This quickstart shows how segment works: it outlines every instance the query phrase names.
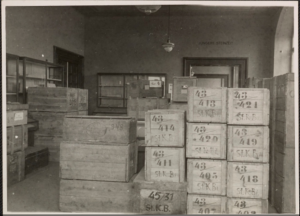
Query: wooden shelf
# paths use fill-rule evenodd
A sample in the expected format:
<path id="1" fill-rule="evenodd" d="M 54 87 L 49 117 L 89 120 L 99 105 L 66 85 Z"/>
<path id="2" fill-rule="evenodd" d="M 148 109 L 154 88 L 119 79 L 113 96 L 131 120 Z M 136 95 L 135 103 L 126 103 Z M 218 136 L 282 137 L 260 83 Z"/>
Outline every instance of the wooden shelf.
<path id="1" fill-rule="evenodd" d="M 6 75 L 7 78 L 16 78 L 17 76 L 10 75 Z"/>
<path id="2" fill-rule="evenodd" d="M 61 79 L 57 79 L 47 78 L 47 81 L 63 81 Z"/>

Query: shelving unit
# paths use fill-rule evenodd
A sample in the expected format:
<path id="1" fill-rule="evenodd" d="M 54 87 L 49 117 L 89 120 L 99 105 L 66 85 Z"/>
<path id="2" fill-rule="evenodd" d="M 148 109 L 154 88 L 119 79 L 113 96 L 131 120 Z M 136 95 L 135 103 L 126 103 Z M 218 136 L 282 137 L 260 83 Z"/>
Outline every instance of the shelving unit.
<path id="1" fill-rule="evenodd" d="M 6 58 L 6 92 L 7 102 L 19 102 L 18 94 L 18 90 L 19 86 L 18 87 L 19 79 L 19 66 L 18 68 L 19 62 L 19 56 L 7 53 Z"/>

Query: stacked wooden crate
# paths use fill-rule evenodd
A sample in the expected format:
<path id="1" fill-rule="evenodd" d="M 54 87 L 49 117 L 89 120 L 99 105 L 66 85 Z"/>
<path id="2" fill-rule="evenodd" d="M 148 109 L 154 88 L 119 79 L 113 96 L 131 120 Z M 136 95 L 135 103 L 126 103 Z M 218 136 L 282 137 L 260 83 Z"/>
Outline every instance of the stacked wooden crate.
<path id="1" fill-rule="evenodd" d="M 11 103 L 7 103 L 7 110 L 6 114 L 7 126 L 7 184 L 9 186 L 23 180 L 25 176 L 25 149 L 28 145 L 28 131 L 27 126 L 28 104 Z"/>
<path id="2" fill-rule="evenodd" d="M 59 145 L 63 138 L 63 125 L 64 117 L 70 115 L 87 115 L 88 103 L 88 91 L 84 89 L 66 88 L 54 88 L 35 87 L 31 88 L 28 88 L 29 117 L 38 121 L 39 123 L 39 129 L 35 132 L 34 137 L 34 142 L 36 146 L 43 146 L 49 148 L 50 156 L 50 161 L 59 161 Z"/>
<path id="3" fill-rule="evenodd" d="M 59 205 L 61 211 L 74 212 L 95 212 L 130 213 L 134 212 L 134 196 L 135 192 L 133 182 L 137 168 L 136 120 L 129 117 L 117 117 L 79 116 L 66 116 L 64 121 L 63 132 L 65 141 L 61 142 L 60 149 L 60 198 Z"/>
<path id="4" fill-rule="evenodd" d="M 238 89 L 228 89 L 228 113 L 227 118 L 228 128 L 227 133 L 228 141 L 227 158 L 228 162 L 227 177 L 227 210 L 229 214 L 255 214 L 268 213 L 268 198 L 269 176 L 269 130 L 268 126 L 269 122 L 269 89 L 263 89 L 236 88 Z"/>
<path id="5" fill-rule="evenodd" d="M 145 169 L 142 170 L 134 181 L 137 187 L 137 200 L 141 200 L 135 204 L 137 205 L 137 213 L 158 214 L 186 214 L 186 200 L 187 196 L 185 164 L 185 111 L 182 110 L 158 109 L 156 110 L 151 110 L 146 112 L 145 117 Z"/>
<path id="6" fill-rule="evenodd" d="M 187 214 L 221 214 L 226 213 L 226 174 L 227 170 L 226 151 L 226 107 L 227 93 L 226 88 L 216 88 L 212 89 L 197 87 L 188 87 L 188 116 L 186 140 L 187 174 L 188 189 Z"/>

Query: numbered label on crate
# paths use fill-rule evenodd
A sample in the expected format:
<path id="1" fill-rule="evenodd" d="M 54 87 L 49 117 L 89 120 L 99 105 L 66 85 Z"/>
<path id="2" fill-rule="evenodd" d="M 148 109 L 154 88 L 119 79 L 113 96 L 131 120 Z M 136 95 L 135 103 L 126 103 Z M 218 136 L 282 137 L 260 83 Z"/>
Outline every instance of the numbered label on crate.
<path id="1" fill-rule="evenodd" d="M 141 189 L 140 194 L 141 198 L 140 205 L 141 212 L 139 213 L 146 213 L 165 214 L 169 214 L 173 212 L 175 206 L 173 206 L 174 201 L 179 199 L 178 198 L 178 194 L 173 192 L 174 191 L 165 191 L 153 190 Z"/>
<path id="2" fill-rule="evenodd" d="M 169 144 L 173 144 L 173 142 L 177 141 L 178 137 L 179 130 L 178 123 L 178 115 L 174 114 L 151 114 L 150 117 L 151 142 L 155 144 L 157 144 L 155 143 L 167 145 Z"/>
<path id="3" fill-rule="evenodd" d="M 221 194 L 222 184 L 222 167 L 221 162 L 217 161 L 193 161 L 192 176 L 192 185 L 193 191 L 194 193 L 213 194 Z"/>
<path id="4" fill-rule="evenodd" d="M 230 176 L 227 183 L 231 185 L 231 189 L 232 197 L 258 198 L 262 198 L 263 196 L 263 192 L 264 186 L 263 177 L 264 175 L 268 175 L 268 173 L 264 173 L 263 166 L 263 164 L 254 164 L 230 163 Z"/>
<path id="5" fill-rule="evenodd" d="M 224 143 L 225 138 L 226 130 L 222 125 L 197 125 L 195 124 L 190 127 L 191 129 L 191 133 L 189 133 L 189 142 L 187 148 L 192 148 L 187 150 L 189 151 L 187 152 L 191 152 L 191 156 L 199 158 L 199 157 L 204 158 L 220 158 L 221 156 L 221 145 L 226 145 L 226 143 Z"/>
<path id="6" fill-rule="evenodd" d="M 266 127 L 252 126 L 246 127 L 236 126 L 229 126 L 230 134 L 231 137 L 229 145 L 232 148 L 229 154 L 229 158 L 234 161 L 239 161 L 262 162 L 263 160 L 267 155 L 264 155 L 264 148 L 267 148 L 268 143 L 268 139 L 265 139 L 265 136 L 269 136 L 268 132 Z"/>
<path id="7" fill-rule="evenodd" d="M 228 204 L 229 214 L 258 214 L 265 213 L 267 212 L 263 212 L 263 203 L 262 205 L 263 200 L 255 199 L 241 199 L 229 198 Z M 265 202 L 267 202 L 266 200 Z"/>
<path id="8" fill-rule="evenodd" d="M 188 214 L 222 214 L 226 212 L 225 210 L 226 208 L 226 197 L 215 197 L 211 196 L 211 197 L 203 195 L 202 196 L 194 195 L 189 195 L 191 198 L 188 199 L 189 203 L 191 200 L 192 204 L 192 208 L 190 211 L 190 208 Z M 187 204 L 190 205 L 190 203 Z"/>
<path id="9" fill-rule="evenodd" d="M 162 150 L 158 150 L 158 148 L 151 150 L 151 178 L 160 181 L 177 182 L 179 182 L 179 153 L 180 152 L 175 149 Z"/>
<path id="10" fill-rule="evenodd" d="M 193 92 L 193 97 L 194 95 L 193 102 L 193 109 L 194 115 L 204 121 L 206 120 L 208 121 L 212 119 L 220 119 L 222 115 L 222 105 L 223 107 L 222 100 L 222 90 L 220 89 L 194 89 Z"/>
<path id="11" fill-rule="evenodd" d="M 155 80 L 151 80 L 153 81 L 150 81 L 150 88 L 158 88 L 162 87 L 162 81 Z"/>

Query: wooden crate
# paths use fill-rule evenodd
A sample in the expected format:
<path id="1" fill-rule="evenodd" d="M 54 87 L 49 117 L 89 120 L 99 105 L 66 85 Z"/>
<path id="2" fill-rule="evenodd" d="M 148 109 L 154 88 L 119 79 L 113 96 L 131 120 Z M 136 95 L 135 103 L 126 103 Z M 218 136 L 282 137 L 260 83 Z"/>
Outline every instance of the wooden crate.
<path id="1" fill-rule="evenodd" d="M 7 127 L 7 153 L 13 154 L 14 152 L 19 151 L 24 151 L 24 150 L 28 145 L 28 130 L 27 125 L 19 125 L 17 126 Z"/>
<path id="2" fill-rule="evenodd" d="M 227 124 L 219 124 L 197 123 L 187 123 L 186 149 L 186 158 L 199 158 L 222 159 L 226 159 L 226 151 L 227 129 Z"/>
<path id="3" fill-rule="evenodd" d="M 226 183 L 227 161 L 223 160 L 218 160 L 196 159 L 187 159 L 187 171 L 188 193 L 212 195 L 226 195 Z"/>
<path id="4" fill-rule="evenodd" d="M 86 89 L 78 89 L 78 96 L 77 103 L 78 103 L 77 105 L 78 111 L 87 111 L 88 109 L 88 90 Z"/>
<path id="5" fill-rule="evenodd" d="M 145 120 L 145 112 L 149 110 L 160 109 L 167 109 L 168 107 L 168 99 L 166 98 L 128 98 L 127 103 L 127 112 L 128 116 L 135 118 L 138 120 Z"/>
<path id="6" fill-rule="evenodd" d="M 188 111 L 189 109 L 188 116 L 189 122 L 197 122 L 218 123 L 226 123 L 226 108 L 227 92 L 227 88 L 210 88 L 192 87 L 188 87 Z"/>
<path id="7" fill-rule="evenodd" d="M 6 110 L 7 127 L 12 126 L 22 125 L 27 124 L 28 118 L 28 104 L 22 104 L 15 102 L 13 103 L 7 103 L 6 106 Z"/>
<path id="8" fill-rule="evenodd" d="M 31 118 L 37 120 L 39 125 L 39 130 L 35 131 L 35 135 L 46 136 L 63 136 L 63 125 L 65 117 L 66 116 L 73 115 L 77 115 L 78 113 L 77 111 L 73 112 L 36 112 L 30 111 L 29 114 L 29 118 Z"/>
<path id="9" fill-rule="evenodd" d="M 268 89 L 262 89 L 254 88 L 256 89 L 242 88 L 228 88 L 228 108 L 227 123 L 237 125 L 269 125 L 270 100 L 270 93 Z"/>
<path id="10" fill-rule="evenodd" d="M 21 181 L 25 178 L 25 156 L 24 151 L 19 151 L 12 154 L 7 154 L 7 185 L 9 186 Z"/>
<path id="11" fill-rule="evenodd" d="M 174 182 L 185 182 L 185 149 L 183 148 L 150 147 L 146 147 L 145 154 L 145 177 L 146 181 Z"/>
<path id="12" fill-rule="evenodd" d="M 125 145 L 113 145 L 109 144 L 105 145 L 101 145 L 93 143 L 89 143 L 69 141 L 63 141 L 60 145 L 60 168 L 61 178 L 68 179 L 93 180 L 104 181 L 113 181 L 128 182 L 137 170 L 137 152 L 138 150 L 136 142 Z"/>
<path id="13" fill-rule="evenodd" d="M 269 164 L 253 163 L 229 162 L 228 161 L 227 180 L 227 197 L 244 198 L 268 199 L 269 168 Z"/>
<path id="14" fill-rule="evenodd" d="M 133 80 L 129 83 L 128 88 L 128 92 L 127 94 L 128 98 L 138 98 L 153 97 L 162 98 L 164 95 L 164 83 L 163 81 L 159 81 L 141 80 Z"/>
<path id="15" fill-rule="evenodd" d="M 173 81 L 172 96 L 172 100 L 175 102 L 187 102 L 188 100 L 188 87 L 196 86 L 197 77 L 173 77 Z"/>
<path id="16" fill-rule="evenodd" d="M 113 213 L 134 213 L 133 204 L 134 206 L 135 199 L 133 199 L 135 195 L 135 190 L 133 184 L 133 180 L 135 177 L 134 175 L 128 183 L 120 182 L 91 181 L 81 180 L 73 180 L 61 179 L 60 182 L 59 203 L 59 207 L 60 211 L 67 212 L 93 212 L 104 213 L 108 212 Z"/>
<path id="17" fill-rule="evenodd" d="M 227 197 L 223 196 L 202 195 L 197 194 L 188 194 L 187 209 L 187 214 L 226 214 L 227 201 Z"/>
<path id="18" fill-rule="evenodd" d="M 34 136 L 34 144 L 35 146 L 44 147 L 48 148 L 49 152 L 49 161 L 54 162 L 59 162 L 60 160 L 60 144 L 63 140 L 63 138 L 58 136 L 43 136 L 36 134 Z"/>
<path id="19" fill-rule="evenodd" d="M 235 126 L 228 126 L 228 142 L 227 161 L 253 162 L 264 163 L 269 163 L 269 130 L 268 126 L 241 126 L 237 125 Z"/>
<path id="20" fill-rule="evenodd" d="M 187 186 L 186 182 L 181 183 L 171 182 L 150 182 L 145 180 L 145 172 L 144 167 L 134 180 L 134 186 L 136 190 L 136 195 L 134 205 L 135 212 L 142 214 L 186 214 L 187 196 Z"/>
<path id="21" fill-rule="evenodd" d="M 268 200 L 264 199 L 254 199 L 234 198 L 227 198 L 227 213 L 230 214 L 267 214 L 269 213 L 268 208 Z"/>
<path id="22" fill-rule="evenodd" d="M 189 116 L 188 113 L 188 103 L 179 103 L 173 102 L 169 104 L 169 109 L 176 109 L 174 110 L 178 109 L 181 110 L 185 110 L 186 112 L 186 120 L 189 121 L 188 116 Z"/>
<path id="23" fill-rule="evenodd" d="M 25 149 L 25 175 L 27 175 L 33 172 L 38 170 L 40 168 L 47 166 L 49 162 L 49 151 L 47 147 L 37 146 L 33 146 Z"/>
<path id="24" fill-rule="evenodd" d="M 127 145 L 129 143 L 136 142 L 137 121 L 131 117 L 109 116 L 67 116 L 64 120 L 63 130 L 64 134 L 64 139 L 70 141 L 74 141 L 93 142 L 109 144 L 110 143 Z"/>
<path id="25" fill-rule="evenodd" d="M 146 146 L 154 146 L 183 147 L 185 143 L 185 110 L 174 110 L 166 109 L 164 110 L 151 110 L 146 112 L 145 117 L 145 142 Z"/>

